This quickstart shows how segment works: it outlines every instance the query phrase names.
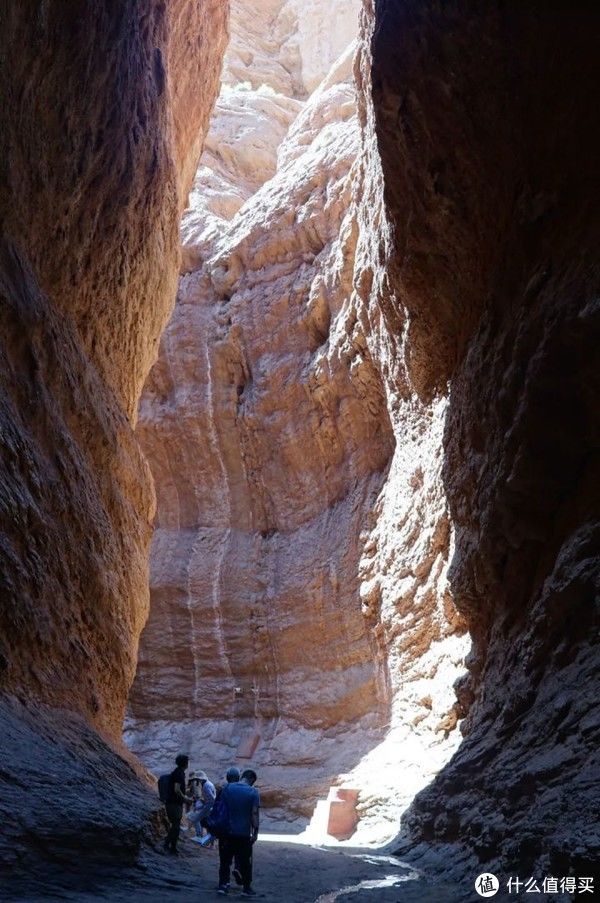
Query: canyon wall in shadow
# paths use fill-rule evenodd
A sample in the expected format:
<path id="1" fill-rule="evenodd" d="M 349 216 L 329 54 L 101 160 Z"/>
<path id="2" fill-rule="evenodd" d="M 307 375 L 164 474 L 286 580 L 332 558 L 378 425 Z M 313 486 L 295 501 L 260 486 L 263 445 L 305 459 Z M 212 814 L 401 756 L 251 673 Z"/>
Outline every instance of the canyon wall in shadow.
<path id="1" fill-rule="evenodd" d="M 133 433 L 140 390 L 156 354 L 159 337 L 174 301 L 179 258 L 178 226 L 216 93 L 226 31 L 227 7 L 220 2 L 98 2 L 5 5 L 0 15 L 2 94 L 0 138 L 1 293 L 0 384 L 1 459 L 0 612 L 2 864 L 11 869 L 25 862 L 27 850 L 86 850 L 91 857 L 128 858 L 139 849 L 141 823 L 154 803 L 132 767 L 119 754 L 124 709 L 136 666 L 138 638 L 149 609 L 147 555 L 155 504 L 150 474 Z"/>
<path id="2" fill-rule="evenodd" d="M 449 398 L 443 438 L 443 481 L 455 540 L 448 578 L 453 598 L 473 637 L 468 676 L 456 685 L 465 739 L 453 761 L 416 800 L 403 824 L 412 841 L 465 844 L 473 868 L 495 865 L 550 874 L 588 874 L 600 851 L 597 823 L 600 655 L 598 650 L 599 556 L 599 309 L 597 127 L 599 68 L 596 47 L 599 17 L 587 4 L 454 4 L 377 2 L 371 10 L 373 107 L 389 228 L 384 305 L 391 323 L 403 322 L 406 375 L 416 396 L 432 405 L 441 393 Z"/>

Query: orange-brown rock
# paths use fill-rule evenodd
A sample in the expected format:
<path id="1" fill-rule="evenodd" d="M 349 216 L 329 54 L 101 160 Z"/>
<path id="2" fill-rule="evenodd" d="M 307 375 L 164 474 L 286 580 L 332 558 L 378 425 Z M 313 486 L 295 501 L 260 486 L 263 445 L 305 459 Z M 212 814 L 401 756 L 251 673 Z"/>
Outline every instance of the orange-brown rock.
<path id="1" fill-rule="evenodd" d="M 260 770 L 268 817 L 307 819 L 333 780 L 360 787 L 361 826 L 366 837 L 381 839 L 394 833 L 399 812 L 447 759 L 458 738 L 453 686 L 467 646 L 445 585 L 450 536 L 441 483 L 441 442 L 445 404 L 429 408 L 398 393 L 398 363 L 384 325 L 366 294 L 373 231 L 370 209 L 363 208 L 352 47 L 337 46 L 338 61 L 321 59 L 323 80 L 303 104 L 279 78 L 280 45 L 260 47 L 261 73 L 270 73 L 276 94 L 228 84 L 218 103 L 183 229 L 186 274 L 181 279 L 177 306 L 142 399 L 138 431 L 156 481 L 159 508 L 152 552 L 151 616 L 143 637 L 126 732 L 127 743 L 155 770 L 182 745 L 207 769 L 219 775 L 230 759 L 251 760 Z M 288 118 L 288 134 L 264 128 L 256 107 L 266 99 Z M 231 71 L 249 34 L 234 15 L 225 71 Z M 263 186 L 253 184 L 249 174 L 263 175 Z M 270 141 L 272 164 L 263 167 Z M 399 760 L 404 780 L 398 789 Z"/>
<path id="2" fill-rule="evenodd" d="M 346 1 L 233 0 L 234 27 L 221 96 L 182 230 L 184 254 L 179 300 L 142 400 L 138 429 L 157 482 L 158 510 L 152 554 L 152 607 L 127 721 L 127 739 L 148 764 L 162 767 L 182 744 L 211 772 L 236 759 L 258 765 L 268 815 L 299 823 L 310 815 L 318 793 L 352 802 L 341 826 L 321 799 L 313 819 L 346 834 L 360 816 L 355 840 L 389 837 L 404 809 L 402 851 L 427 870 L 530 875 L 591 875 L 598 860 L 598 506 L 598 349 L 597 12 L 590 5 L 364 0 L 358 54 L 353 63 Z M 45 897 L 83 897 L 79 863 L 85 863 L 85 897 L 151 842 L 152 797 L 117 739 L 148 601 L 146 557 L 155 505 L 150 478 L 133 433 L 138 402 L 174 294 L 179 254 L 177 230 L 216 90 L 228 4 L 91 0 L 85 4 L 13 4 L 0 12 L 1 107 L 0 150 L 0 448 L 0 725 L 0 865 L 18 899 L 35 900 L 41 873 Z M 135 876 L 149 891 L 159 857 L 145 857 Z"/>
<path id="3" fill-rule="evenodd" d="M 311 814 L 317 792 L 325 790 L 332 777 L 355 763 L 383 723 L 388 699 L 381 657 L 360 612 L 357 575 L 362 546 L 359 536 L 383 481 L 394 443 L 377 377 L 366 354 L 355 361 L 352 379 L 346 357 L 357 352 L 329 349 L 330 320 L 338 315 L 350 291 L 355 235 L 348 213 L 351 183 L 349 173 L 357 151 L 358 132 L 353 97 L 351 53 L 346 53 L 302 109 L 276 153 L 278 170 L 207 243 L 203 236 L 200 254 L 211 258 L 181 281 L 177 309 L 162 342 L 162 353 L 143 395 L 138 432 L 153 469 L 159 497 L 153 556 L 151 621 L 145 631 L 127 731 L 128 742 L 156 770 L 179 746 L 189 749 L 194 759 L 218 775 L 230 759 L 250 757 L 260 768 L 272 816 L 283 806 L 289 817 Z M 214 131 L 223 135 L 232 106 L 223 104 L 216 111 Z M 245 103 L 246 121 L 256 116 L 255 104 Z M 244 151 L 234 146 L 233 171 Z M 341 341 L 346 334 L 344 315 L 338 319 Z M 362 739 L 343 744 L 344 733 L 356 738 L 358 728 Z M 201 166 L 196 190 L 200 195 L 204 170 Z"/>
<path id="4" fill-rule="evenodd" d="M 358 790 L 359 836 L 377 836 L 428 782 L 404 823 L 412 842 L 463 842 L 471 869 L 494 860 L 507 868 L 588 869 L 598 847 L 593 818 L 597 729 L 597 504 L 596 307 L 597 280 L 592 105 L 579 86 L 597 83 L 591 12 L 578 21 L 567 4 L 440 7 L 436 4 L 366 2 L 357 64 L 360 143 L 339 95 L 343 62 L 309 98 L 280 146 L 275 174 L 211 232 L 187 230 L 191 272 L 181 281 L 178 306 L 142 405 L 140 430 L 158 485 L 158 528 L 152 555 L 152 615 L 144 640 L 128 725 L 130 743 L 151 763 L 184 741 L 210 766 L 251 754 L 284 817 L 307 813 L 311 795 L 330 778 Z M 390 727 L 383 743 L 364 731 L 365 712 L 382 710 Z M 466 661 L 471 675 L 452 688 L 468 650 L 467 625 L 475 646 Z"/>
<path id="5" fill-rule="evenodd" d="M 115 828 L 102 851 L 112 844 L 131 856 L 139 842 L 132 829 L 150 803 L 131 771 L 93 732 L 90 725 L 118 744 L 126 697 L 135 672 L 138 637 L 148 612 L 147 551 L 155 500 L 149 474 L 133 433 L 138 398 L 174 298 L 179 257 L 178 225 L 217 89 L 228 8 L 220 2 L 95 2 L 83 4 L 14 4 L 1 12 L 2 104 L 0 138 L 1 295 L 0 386 L 2 532 L 0 536 L 0 670 L 5 728 L 2 732 L 2 840 L 16 860 L 28 842 L 68 847 L 87 831 L 96 838 L 104 801 L 93 791 L 90 770 L 115 787 L 110 806 Z M 60 758 L 57 749 L 72 744 L 75 767 Z M 69 826 L 60 825 L 65 808 L 70 809 Z M 32 772 L 44 769 L 48 763 L 43 783 Z M 33 825 L 26 811 L 36 811 Z"/>

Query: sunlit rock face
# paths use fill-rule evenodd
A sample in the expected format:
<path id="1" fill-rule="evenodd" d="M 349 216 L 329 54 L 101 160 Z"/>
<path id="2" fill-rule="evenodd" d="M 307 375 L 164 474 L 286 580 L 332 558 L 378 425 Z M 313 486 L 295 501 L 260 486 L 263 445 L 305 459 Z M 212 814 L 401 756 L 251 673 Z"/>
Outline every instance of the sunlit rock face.
<path id="1" fill-rule="evenodd" d="M 372 217 L 382 211 L 385 272 L 376 304 L 403 362 L 396 383 L 418 409 L 429 411 L 441 467 L 440 490 L 446 498 L 452 537 L 448 585 L 475 641 L 467 678 L 457 688 L 466 736 L 455 758 L 415 803 L 403 824 L 410 840 L 421 853 L 435 844 L 462 844 L 466 863 L 475 876 L 485 867 L 523 874 L 591 875 L 598 860 L 599 699 L 598 610 L 599 581 L 598 356 L 599 317 L 597 244 L 596 111 L 586 86 L 598 83 L 597 13 L 564 3 L 441 7 L 434 3 L 378 2 L 367 7 L 365 41 L 358 64 L 365 99 L 364 122 L 378 137 L 364 183 Z M 461 857 L 445 847 L 444 865 L 456 869 Z M 434 427 L 440 405 L 445 407 L 444 420 Z"/>
<path id="2" fill-rule="evenodd" d="M 46 852 L 69 867 L 135 861 L 155 802 L 117 741 L 148 603 L 146 558 L 155 506 L 150 477 L 133 432 L 139 398 L 174 296 L 179 259 L 177 223 L 197 173 L 182 231 L 183 263 L 178 304 L 141 403 L 139 433 L 156 479 L 159 504 L 152 555 L 152 607 L 127 723 L 129 743 L 156 769 L 182 747 L 216 776 L 230 760 L 258 765 L 269 815 L 302 824 L 334 779 L 358 790 L 359 839 L 388 836 L 415 792 L 427 785 L 404 819 L 405 847 L 415 855 L 440 845 L 451 868 L 495 867 L 522 874 L 592 874 L 598 858 L 598 381 L 597 146 L 592 86 L 598 83 L 597 14 L 562 3 L 452 5 L 404 0 L 365 0 L 355 62 L 358 2 L 234 2 L 232 38 L 204 158 L 196 167 L 219 77 L 228 6 L 220 0 L 104 4 L 97 0 L 75 13 L 51 4 L 15 4 L 2 17 L 1 240 L 0 477 L 1 868 L 47 871 Z M 452 690 L 473 636 L 468 675 Z"/>
<path id="3" fill-rule="evenodd" d="M 359 0 L 331 0 L 307 3 L 296 0 L 264 0 L 253 4 L 243 0 L 233 0 L 231 36 L 222 75 L 222 91 L 217 103 L 201 164 L 197 172 L 189 207 L 182 224 L 183 270 L 192 270 L 199 266 L 203 255 L 210 255 L 214 244 L 236 212 L 277 170 L 277 154 L 280 144 L 303 107 L 307 97 L 316 89 L 334 62 L 357 36 Z M 331 28 L 331 20 L 336 22 L 335 30 Z"/>
<path id="4" fill-rule="evenodd" d="M 305 5 L 274 3 L 233 4 L 232 37 L 225 63 L 224 82 L 182 230 L 184 261 L 177 306 L 141 401 L 138 432 L 157 484 L 158 509 L 151 561 L 151 615 L 141 643 L 139 667 L 126 724 L 126 742 L 155 770 L 179 748 L 187 748 L 196 764 L 219 775 L 231 760 L 258 766 L 267 816 L 303 824 L 334 779 L 359 788 L 360 836 L 382 839 L 396 831 L 399 812 L 449 757 L 459 737 L 453 684 L 469 644 L 449 593 L 446 575 L 452 539 L 441 474 L 445 399 L 425 405 L 410 390 L 404 372 L 401 344 L 381 312 L 377 295 L 383 278 L 377 237 L 383 227 L 381 193 L 368 199 L 364 189 L 376 175 L 370 153 L 373 133 L 357 119 L 353 42 L 358 30 L 358 3 Z M 335 14 L 339 30 L 323 26 Z M 358 164 L 360 146 L 370 155 Z"/>
<path id="5" fill-rule="evenodd" d="M 217 0 L 200 5 L 189 2 L 141 3 L 130 1 L 109 12 L 102 2 L 88 2 L 77 13 L 63 4 L 15 4 L 3 11 L 0 41 L 3 60 L 0 153 L 2 241 L 0 253 L 0 411 L 2 456 L 0 460 L 0 638 L 2 791 L 0 795 L 2 864 L 37 866 L 49 844 L 63 852 L 88 845 L 92 856 L 133 857 L 142 837 L 136 830 L 150 806 L 147 792 L 107 742 L 118 744 L 127 694 L 135 672 L 138 638 L 148 612 L 147 553 L 155 505 L 149 472 L 132 429 L 142 385 L 157 351 L 159 336 L 174 301 L 179 257 L 177 229 L 215 96 L 226 33 L 226 8 Z M 22 857 L 32 844 L 36 848 L 35 864 Z M 106 796 L 98 789 L 104 782 L 113 789 Z"/>

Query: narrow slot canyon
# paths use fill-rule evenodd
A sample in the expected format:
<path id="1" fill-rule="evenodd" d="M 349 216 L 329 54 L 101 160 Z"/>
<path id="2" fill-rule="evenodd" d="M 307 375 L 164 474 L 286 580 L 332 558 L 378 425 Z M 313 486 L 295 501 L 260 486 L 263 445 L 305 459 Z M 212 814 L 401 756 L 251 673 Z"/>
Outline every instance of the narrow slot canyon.
<path id="1" fill-rule="evenodd" d="M 151 615 L 141 638 L 137 677 L 131 692 L 124 736 L 134 752 L 156 773 L 183 748 L 211 774 L 219 774 L 225 762 L 249 759 L 260 770 L 266 819 L 275 829 L 298 832 L 311 820 L 309 835 L 322 841 L 325 801 L 335 783 L 360 792 L 360 819 L 354 840 L 389 841 L 397 832 L 399 813 L 450 757 L 457 741 L 454 684 L 469 646 L 466 629 L 443 590 L 449 538 L 437 451 L 442 436 L 443 404 L 437 404 L 433 429 L 421 438 L 417 411 L 413 436 L 401 437 L 409 422 L 408 410 L 393 424 L 373 331 L 365 321 L 365 301 L 352 285 L 355 271 L 365 272 L 355 192 L 359 191 L 359 129 L 353 66 L 359 25 L 359 2 L 315 5 L 302 20 L 287 3 L 265 4 L 262 19 L 245 2 L 232 4 L 229 45 L 218 99 L 182 229 L 183 259 L 177 304 L 142 396 L 137 433 L 155 479 L 158 506 L 151 555 Z M 335 15 L 340 27 L 324 41 L 324 18 Z M 402 748 L 402 786 L 393 774 Z"/>
<path id="2" fill-rule="evenodd" d="M 477 876 L 498 876 L 498 899 L 524 899 L 526 880 L 537 879 L 540 900 L 574 900 L 597 875 L 600 729 L 599 228 L 597 163 L 600 13 L 589 3 L 444 3 L 403 0 L 91 0 L 82 5 L 35 3 L 0 7 L 1 112 L 0 553 L 0 900 L 174 900 L 215 895 L 219 856 L 182 836 L 178 861 L 164 854 L 165 821 L 155 782 L 181 752 L 217 782 L 232 764 L 257 769 L 262 823 L 253 863 L 258 896 L 300 903 L 475 900 Z"/>

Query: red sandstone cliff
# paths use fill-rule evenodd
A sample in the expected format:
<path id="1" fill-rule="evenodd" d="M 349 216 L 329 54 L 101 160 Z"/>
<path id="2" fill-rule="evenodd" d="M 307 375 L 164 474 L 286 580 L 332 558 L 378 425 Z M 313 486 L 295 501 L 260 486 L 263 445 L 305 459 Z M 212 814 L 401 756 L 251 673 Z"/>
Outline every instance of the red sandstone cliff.
<path id="1" fill-rule="evenodd" d="M 311 816 L 319 796 L 338 778 L 360 789 L 361 836 L 373 840 L 394 834 L 399 813 L 449 757 L 459 738 L 452 686 L 469 645 L 448 593 L 446 574 L 451 537 L 441 478 L 444 401 L 428 407 L 409 395 L 389 328 L 368 296 L 373 242 L 379 241 L 379 224 L 365 204 L 353 65 L 354 45 L 341 42 L 358 34 L 358 18 L 331 2 L 330 13 L 338 12 L 341 33 L 321 62 L 321 82 L 304 101 L 302 54 L 310 55 L 322 32 L 323 7 L 305 10 L 302 35 L 290 28 L 286 3 L 272 20 L 272 4 L 253 5 L 253 16 L 266 16 L 256 33 L 247 34 L 244 2 L 235 6 L 224 81 L 183 228 L 185 274 L 181 278 L 177 305 L 141 401 L 138 432 L 157 484 L 158 510 L 151 559 L 151 615 L 141 642 L 138 674 L 131 694 L 125 739 L 155 771 L 181 747 L 189 749 L 196 763 L 218 775 L 229 760 L 248 757 L 260 771 L 268 817 L 289 821 Z M 260 58 L 254 86 L 239 82 L 238 63 L 243 41 L 247 58 Z M 290 42 L 299 48 L 295 67 L 282 73 L 279 61 Z"/>
<path id="2" fill-rule="evenodd" d="M 595 106 L 597 17 L 585 4 L 447 4 L 365 0 L 357 64 L 358 122 L 342 66 L 316 95 L 290 16 L 275 35 L 250 17 L 259 68 L 271 71 L 271 37 L 287 95 L 280 104 L 250 85 L 256 115 L 276 114 L 275 141 L 295 121 L 279 155 L 259 146 L 262 188 L 249 158 L 239 158 L 241 180 L 211 161 L 194 192 L 209 199 L 185 235 L 187 276 L 141 411 L 140 430 L 155 469 L 159 500 L 152 589 L 156 602 L 132 699 L 131 733 L 144 751 L 199 737 L 199 752 L 232 756 L 259 734 L 258 761 L 278 779 L 280 815 L 295 815 L 281 785 L 316 772 L 315 788 L 345 767 L 361 786 L 363 822 L 390 818 L 428 781 L 404 820 L 406 854 L 426 859 L 438 847 L 452 868 L 585 874 L 597 863 L 598 720 L 598 238 Z M 149 478 L 132 431 L 140 388 L 154 357 L 176 284 L 177 228 L 216 88 L 225 27 L 222 3 L 98 3 L 22 6 L 1 11 L 3 105 L 0 135 L 1 293 L 0 641 L 3 865 L 32 867 L 26 851 L 51 852 L 67 881 L 75 846 L 85 862 L 134 860 L 152 800 L 127 761 L 108 744 L 117 737 L 147 606 L 147 548 L 154 505 Z M 229 700 L 222 733 L 211 734 L 214 710 L 197 717 L 205 698 Z M 465 650 L 465 624 L 474 642 L 467 679 L 451 690 Z M 250 57 L 238 41 L 229 69 L 239 81 Z M 382 714 L 391 722 L 385 742 L 373 748 Z M 159 420 L 173 446 L 151 438 Z M 212 203 L 229 180 L 228 205 Z M 152 723 L 161 706 L 177 718 Z M 203 658 L 206 635 L 219 658 Z"/>
<path id="3" fill-rule="evenodd" d="M 152 762 L 166 745 L 187 742 L 213 765 L 260 740 L 253 754 L 269 784 L 291 788 L 294 800 L 313 788 L 305 770 L 322 781 L 343 767 L 361 790 L 362 821 L 392 819 L 460 746 L 452 762 L 419 798 L 404 823 L 413 840 L 463 842 L 480 865 L 497 858 L 510 867 L 589 863 L 597 842 L 592 826 L 591 776 L 595 753 L 597 539 L 595 310 L 592 297 L 597 285 L 592 103 L 578 86 L 596 84 L 592 14 L 519 6 L 443 9 L 432 4 L 366 3 L 358 62 L 360 145 L 339 145 L 341 131 L 313 96 L 282 145 L 274 175 L 220 232 L 207 226 L 204 212 L 185 235 L 190 274 L 181 281 L 179 304 L 142 406 L 141 435 L 158 482 L 159 526 L 153 552 L 153 615 L 143 640 L 140 671 L 132 698 L 131 743 Z M 357 672 L 337 651 L 357 653 L 364 674 L 369 672 L 368 648 L 368 639 L 383 677 L 350 703 L 339 694 Z M 390 730 L 381 746 L 354 728 L 366 702 L 374 710 L 384 698 Z M 318 708 L 305 652 L 315 634 L 324 640 L 309 656 L 328 700 Z M 451 689 L 466 651 L 465 623 L 475 644 L 455 700 Z M 354 494 L 370 473 L 375 479 L 372 500 L 356 503 Z M 168 630 L 178 666 L 158 651 Z M 307 811 L 278 793 L 283 815 Z M 348 501 L 359 514 L 360 533 L 342 509 Z M 455 727 L 466 714 L 464 742 Z M 321 740 L 335 738 L 335 755 Z M 306 525 L 324 522 L 323 535 Z M 335 556 L 349 550 L 341 569 Z M 329 604 L 339 617 L 323 618 Z M 251 643 L 244 625 L 257 628 Z"/>
<path id="4" fill-rule="evenodd" d="M 0 214 L 2 225 L 0 269 L 0 412 L 2 456 L 0 460 L 0 665 L 2 696 L 2 845 L 11 863 L 18 861 L 25 846 L 51 841 L 53 848 L 86 845 L 93 837 L 97 856 L 108 847 L 128 855 L 140 844 L 135 830 L 149 801 L 133 773 L 93 731 L 119 741 L 125 702 L 136 669 L 137 643 L 148 608 L 147 552 L 155 502 L 149 473 L 132 430 L 140 392 L 174 298 L 179 257 L 178 226 L 216 92 L 226 31 L 227 8 L 220 2 L 125 2 L 117 5 L 98 1 L 86 4 L 15 4 L 1 11 L 2 97 L 0 139 Z M 90 791 L 90 778 L 114 788 L 109 807 L 104 792 Z"/>

